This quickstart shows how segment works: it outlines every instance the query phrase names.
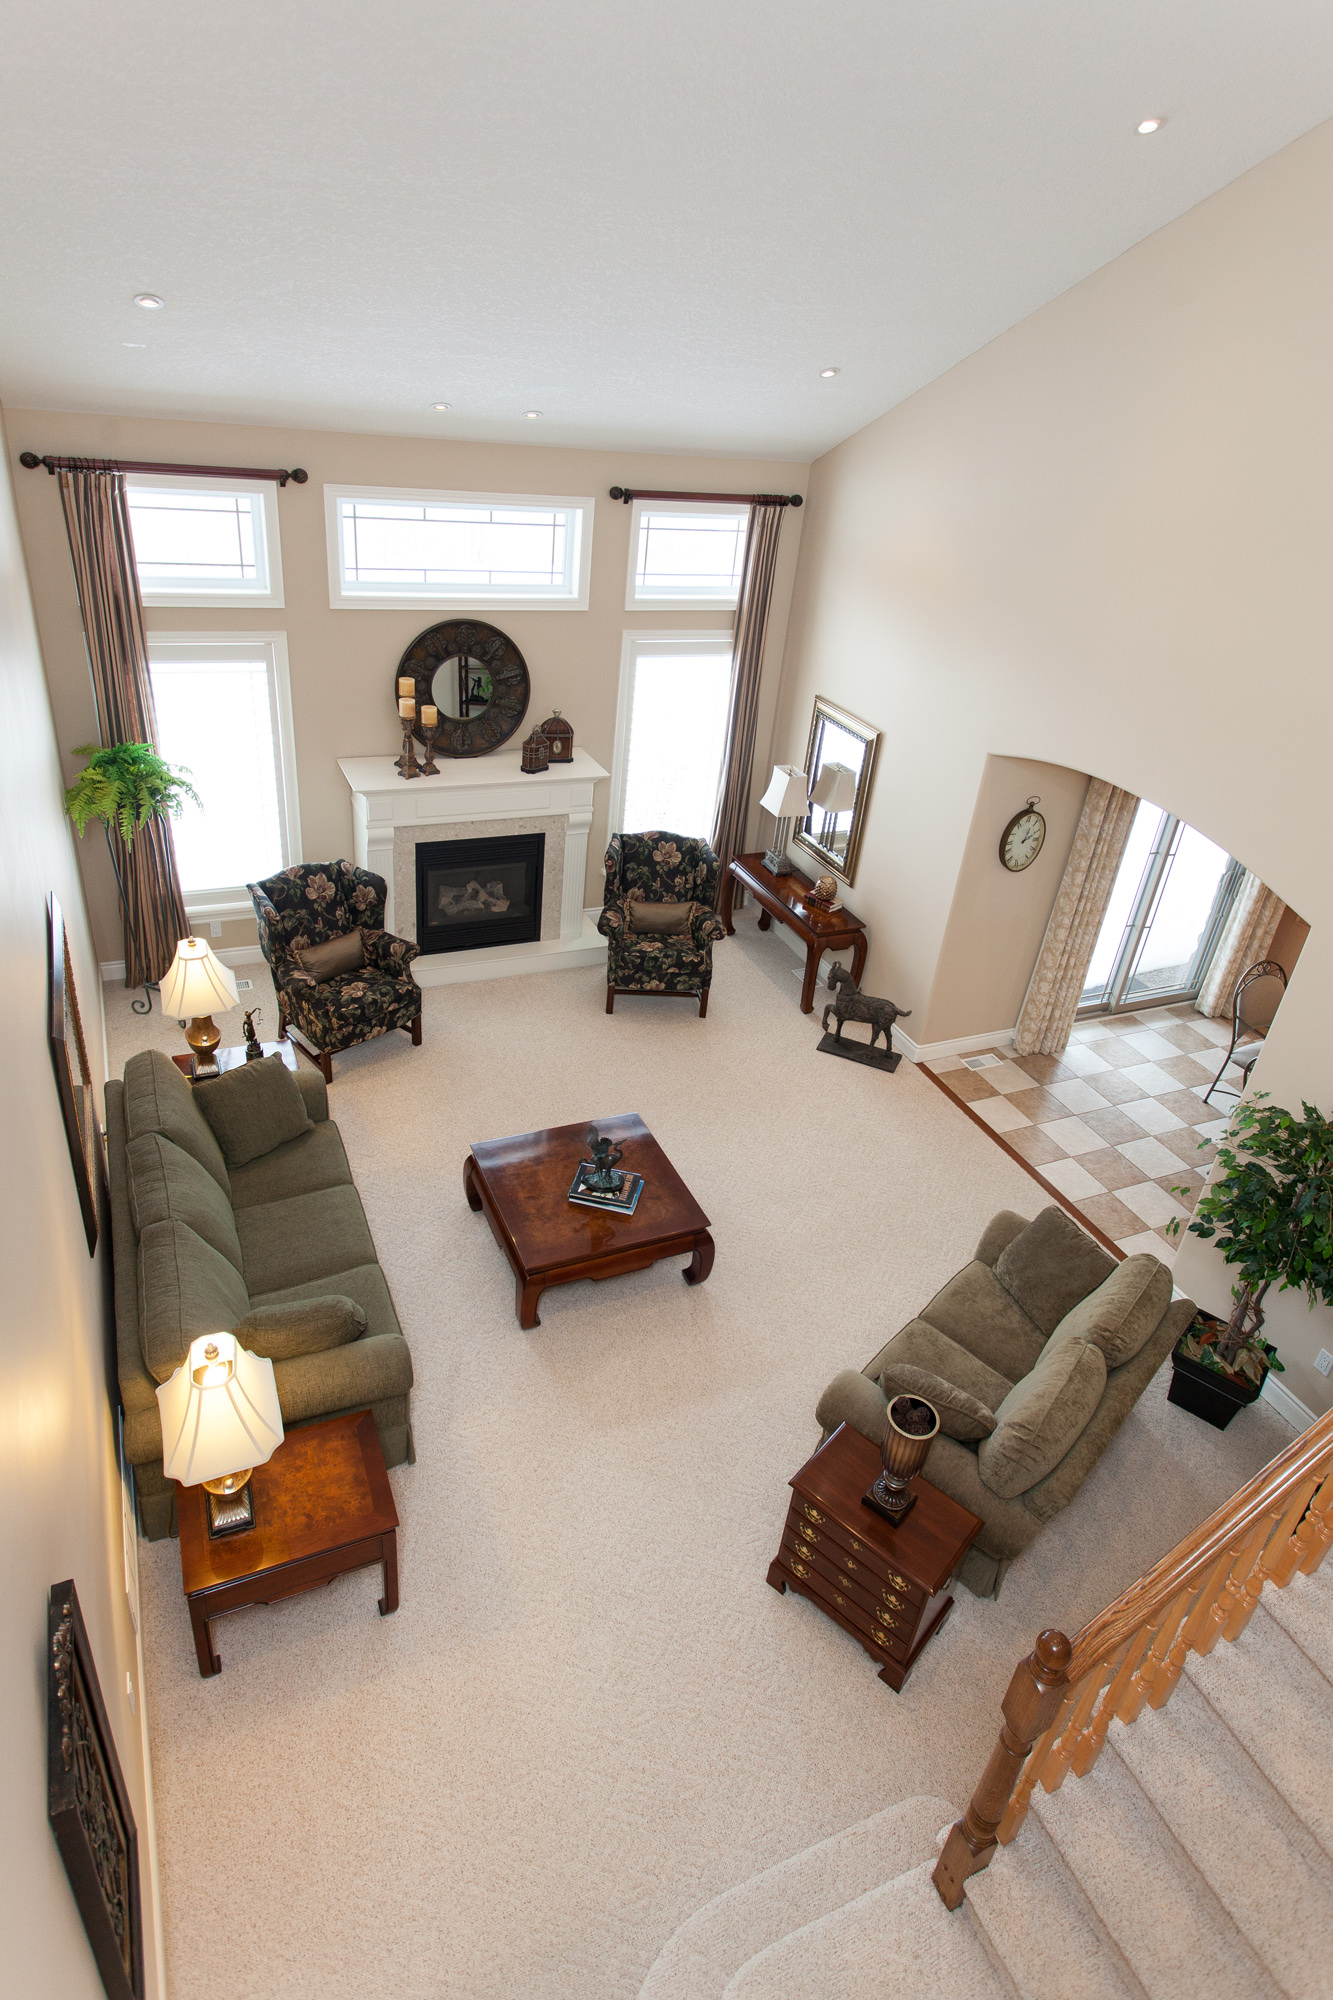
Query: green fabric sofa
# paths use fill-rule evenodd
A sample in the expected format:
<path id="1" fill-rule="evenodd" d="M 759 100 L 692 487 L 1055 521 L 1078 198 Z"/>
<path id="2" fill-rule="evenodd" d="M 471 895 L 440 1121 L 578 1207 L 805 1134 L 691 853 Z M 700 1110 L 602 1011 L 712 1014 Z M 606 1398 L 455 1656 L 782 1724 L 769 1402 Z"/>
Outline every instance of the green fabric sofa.
<path id="1" fill-rule="evenodd" d="M 106 1103 L 118 1367 L 127 1457 L 134 1468 L 141 1530 L 151 1540 L 174 1532 L 174 1483 L 164 1478 L 157 1384 L 171 1375 L 198 1334 L 228 1329 L 245 1345 L 272 1358 L 285 1427 L 369 1407 L 389 1466 L 413 1459 L 410 1402 L 412 1364 L 336 1126 L 328 1119 L 326 1081 L 311 1068 L 292 1075 L 276 1056 L 211 1082 L 193 1083 L 162 1053 L 149 1050 L 130 1059 L 122 1081 L 107 1082 Z M 212 1123 L 201 1101 L 214 1091 Z"/>
<path id="2" fill-rule="evenodd" d="M 816 1413 L 825 1438 L 846 1421 L 879 1446 L 890 1392 L 922 1395 L 939 1409 L 942 1424 L 925 1467 L 925 1478 L 983 1519 L 984 1526 L 957 1574 L 977 1596 L 997 1595 L 1007 1566 L 1073 1498 L 1195 1313 L 1193 1301 L 1173 1298 L 1169 1269 L 1145 1254 L 1117 1262 L 1055 1205 L 1030 1222 L 1008 1210 L 995 1215 L 982 1236 L 973 1259 L 860 1372 L 844 1370 L 824 1389 Z"/>

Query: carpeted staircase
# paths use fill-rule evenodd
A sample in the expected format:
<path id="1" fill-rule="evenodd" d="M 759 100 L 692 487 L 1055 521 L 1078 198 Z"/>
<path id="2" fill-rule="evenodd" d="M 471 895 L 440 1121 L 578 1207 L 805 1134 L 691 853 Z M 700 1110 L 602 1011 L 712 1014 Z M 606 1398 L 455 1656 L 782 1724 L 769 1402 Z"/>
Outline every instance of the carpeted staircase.
<path id="1" fill-rule="evenodd" d="M 1189 1660 L 1168 1704 L 1127 1727 L 1115 1721 L 1095 1769 L 1048 1796 L 1040 1788 L 1018 1837 L 969 1882 L 965 1904 L 950 1915 L 931 1884 L 937 1839 L 959 1810 L 938 1797 L 909 1799 L 764 1872 L 707 1905 L 672 1936 L 641 1987 L 640 2000 L 1002 2000 L 1328 2000 L 1333 1993 L 1333 1568 L 1333 1561 L 1312 1576 L 1296 1575 L 1285 1590 L 1268 1589 L 1238 1642 Z"/>

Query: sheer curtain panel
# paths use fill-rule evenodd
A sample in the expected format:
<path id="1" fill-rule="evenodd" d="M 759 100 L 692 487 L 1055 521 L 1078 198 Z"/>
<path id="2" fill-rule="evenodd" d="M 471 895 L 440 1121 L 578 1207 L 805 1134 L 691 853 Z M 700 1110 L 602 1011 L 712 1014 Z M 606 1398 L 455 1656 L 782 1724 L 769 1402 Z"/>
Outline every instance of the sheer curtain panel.
<path id="1" fill-rule="evenodd" d="M 1139 803 L 1138 798 L 1099 779 L 1092 778 L 1037 962 L 1021 1010 L 1013 1041 L 1015 1054 L 1058 1054 L 1066 1047 L 1119 867 Z"/>
<path id="2" fill-rule="evenodd" d="M 1254 874 L 1247 871 L 1210 963 L 1195 1004 L 1196 1011 L 1211 1017 L 1227 1017 L 1231 1013 L 1235 987 L 1247 967 L 1267 958 L 1286 905 Z"/>

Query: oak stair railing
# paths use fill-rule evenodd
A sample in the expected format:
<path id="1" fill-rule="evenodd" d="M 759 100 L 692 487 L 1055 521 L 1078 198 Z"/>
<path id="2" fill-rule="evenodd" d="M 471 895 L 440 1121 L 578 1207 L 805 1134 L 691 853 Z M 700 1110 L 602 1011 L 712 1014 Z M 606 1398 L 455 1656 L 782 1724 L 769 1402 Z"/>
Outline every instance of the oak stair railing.
<path id="1" fill-rule="evenodd" d="M 1246 1627 L 1266 1584 L 1284 1588 L 1296 1572 L 1316 1572 L 1333 1537 L 1333 1415 L 1330 1410 L 1071 1640 L 1057 1630 L 1042 1631 L 1032 1654 L 1017 1666 L 1001 1707 L 1005 1725 L 964 1816 L 950 1829 L 932 1879 L 951 1911 L 963 1901 L 967 1878 L 988 1866 L 998 1843 L 1009 1843 L 1021 1828 L 1036 1783 L 1053 1793 L 1071 1771 L 1082 1778 L 1095 1765 L 1114 1717 L 1131 1724 L 1146 1704 L 1158 1710 L 1168 1701 L 1191 1652 L 1206 1656 L 1220 1637 L 1233 1642 Z"/>

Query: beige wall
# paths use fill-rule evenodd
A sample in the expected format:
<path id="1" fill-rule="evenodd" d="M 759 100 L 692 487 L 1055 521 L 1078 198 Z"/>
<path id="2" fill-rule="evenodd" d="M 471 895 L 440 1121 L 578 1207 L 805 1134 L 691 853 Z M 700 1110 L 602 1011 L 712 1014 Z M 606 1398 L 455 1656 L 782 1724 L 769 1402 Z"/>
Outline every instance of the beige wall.
<path id="1" fill-rule="evenodd" d="M 0 480 L 0 918 L 4 968 L 0 984 L 0 1130 L 0 1229 L 3 1233 L 4 1309 L 0 1317 L 0 1515 L 4 1528 L 5 1617 L 0 1624 L 0 1708 L 3 1748 L 0 1885 L 6 1990 L 30 2000 L 97 2000 L 103 1991 L 46 1817 L 46 1623 L 49 1586 L 74 1577 L 112 1727 L 136 1814 L 147 1881 L 149 1839 L 139 1660 L 125 1590 L 120 1489 L 112 1415 L 106 1392 L 107 1252 L 89 1258 L 47 1046 L 46 897 L 54 890 L 65 914 L 91 1059 L 102 1082 L 100 994 L 71 838 L 60 808 L 61 776 L 7 474 Z M 152 1924 L 145 1895 L 149 1993 L 158 1991 Z M 132 1676 L 139 1717 L 127 1700 L 126 1675 Z"/>
<path id="2" fill-rule="evenodd" d="M 773 748 L 776 758 L 801 755 L 814 694 L 823 692 L 886 731 L 857 879 L 846 899 L 871 929 L 867 985 L 963 1032 L 998 1027 L 951 926 L 989 757 L 1035 759 L 1104 777 L 1175 812 L 1250 866 L 1313 925 L 1257 1076 L 1279 1101 L 1333 1107 L 1333 1047 L 1326 998 L 1333 985 L 1333 881 L 1329 873 L 1328 743 L 1333 739 L 1329 466 L 1333 461 L 1333 302 L 1324 250 L 1333 231 L 1333 126 L 1321 127 L 1088 279 L 840 447 L 814 466 Z M 1333 1313 L 1285 1297 L 1269 1313 L 1295 1395 L 1321 1411 L 1333 1392 L 1309 1364 L 1321 1344 L 1333 1348 Z M 1230 1280 L 1215 1253 L 1191 1237 L 1179 1253 L 1177 1279 L 1213 1308 L 1225 1304 Z M 995 839 L 1013 807 L 998 798 L 985 807 Z"/>
<path id="3" fill-rule="evenodd" d="M 1068 857 L 1089 782 L 1086 774 L 1058 766 L 1005 756 L 986 757 L 929 999 L 913 1040 L 921 1045 L 1014 1028 Z M 1038 796 L 1048 831 L 1038 858 L 1015 875 L 998 858 L 1001 831 L 1032 795 Z"/>
<path id="4" fill-rule="evenodd" d="M 330 609 L 323 483 L 358 480 L 370 485 L 595 496 L 589 611 L 504 609 L 479 613 L 511 635 L 528 661 L 533 689 L 527 729 L 559 706 L 573 724 L 577 744 L 610 770 L 623 632 L 630 629 L 716 629 L 731 622 L 715 612 L 625 612 L 630 508 L 609 499 L 609 486 L 715 491 L 804 491 L 808 468 L 794 463 L 574 450 L 10 410 L 7 423 L 24 544 L 65 770 L 71 780 L 80 764 L 69 752 L 97 735 L 79 617 L 56 482 L 45 473 L 16 469 L 19 451 L 176 462 L 306 467 L 311 479 L 278 493 L 285 609 L 149 610 L 149 630 L 284 630 L 288 636 L 304 856 L 329 859 L 352 851 L 349 793 L 335 761 L 342 756 L 398 753 L 393 669 L 414 635 L 454 611 Z M 83 856 L 99 956 L 104 961 L 122 957 L 110 870 L 96 835 L 88 838 Z M 780 661 L 803 512 L 791 509 L 784 522 L 768 649 L 769 660 Z M 609 784 L 602 783 L 590 836 L 586 901 L 600 905 Z M 771 726 L 778 674 L 769 674 L 757 739 L 762 760 Z M 224 925 L 224 946 L 254 939 L 254 921 Z"/>

